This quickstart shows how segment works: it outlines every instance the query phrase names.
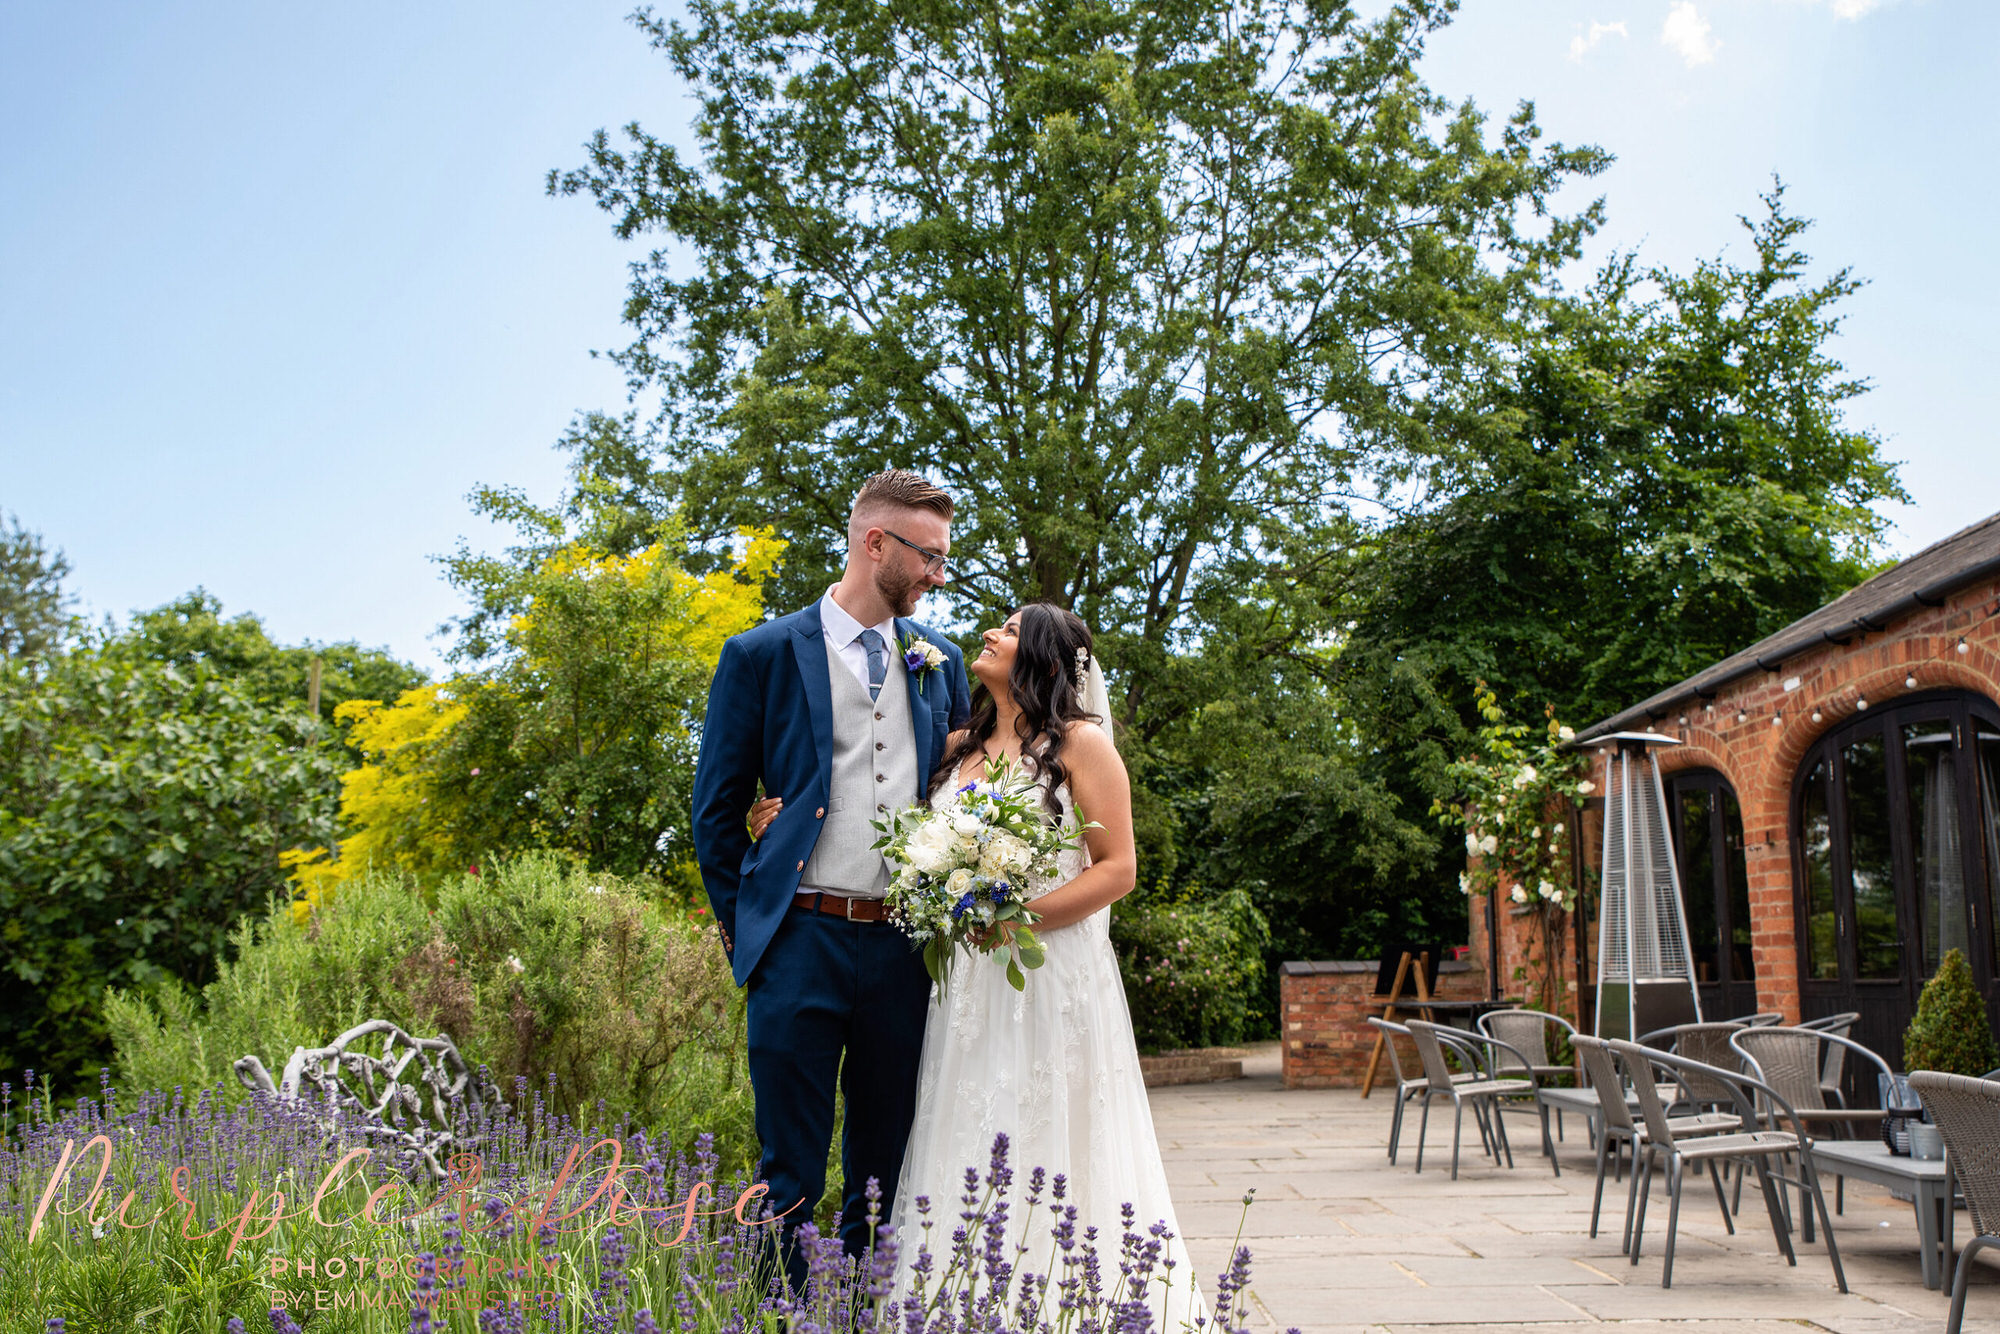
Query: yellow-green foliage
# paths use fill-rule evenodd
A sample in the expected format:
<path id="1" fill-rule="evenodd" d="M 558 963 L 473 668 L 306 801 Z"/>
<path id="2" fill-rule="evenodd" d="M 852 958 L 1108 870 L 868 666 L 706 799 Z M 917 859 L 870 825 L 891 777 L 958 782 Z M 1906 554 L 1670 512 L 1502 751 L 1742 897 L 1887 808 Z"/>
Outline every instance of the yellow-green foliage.
<path id="1" fill-rule="evenodd" d="M 580 538 L 510 562 L 465 559 L 459 576 L 493 605 L 516 608 L 492 649 L 497 666 L 405 692 L 393 702 L 350 700 L 337 712 L 367 762 L 342 777 L 340 850 L 296 849 L 285 860 L 303 895 L 295 910 L 301 922 L 340 885 L 372 867 L 410 872 L 425 880 L 466 870 L 483 859 L 538 848 L 560 849 L 587 865 L 654 874 L 692 890 L 691 852 L 684 834 L 695 719 L 722 643 L 762 619 L 762 587 L 786 545 L 767 529 L 742 531 L 740 556 L 729 569 L 695 576 L 672 559 L 673 530 L 629 556 L 612 554 Z"/>

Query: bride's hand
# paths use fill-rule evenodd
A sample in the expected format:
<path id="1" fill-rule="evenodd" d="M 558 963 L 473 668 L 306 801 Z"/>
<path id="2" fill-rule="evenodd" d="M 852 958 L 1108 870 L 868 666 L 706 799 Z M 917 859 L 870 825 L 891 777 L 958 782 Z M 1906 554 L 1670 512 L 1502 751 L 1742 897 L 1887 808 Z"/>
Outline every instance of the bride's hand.
<path id="1" fill-rule="evenodd" d="M 750 810 L 748 819 L 750 834 L 753 840 L 759 840 L 781 811 L 783 804 L 782 798 L 768 797 L 755 802 Z"/>

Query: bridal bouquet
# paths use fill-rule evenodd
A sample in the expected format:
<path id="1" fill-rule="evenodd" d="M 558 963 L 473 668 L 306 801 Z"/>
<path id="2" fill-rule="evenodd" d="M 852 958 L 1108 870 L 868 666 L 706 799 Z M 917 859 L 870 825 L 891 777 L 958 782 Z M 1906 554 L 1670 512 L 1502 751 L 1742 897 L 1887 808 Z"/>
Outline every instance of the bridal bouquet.
<path id="1" fill-rule="evenodd" d="M 1007 978 L 1016 991 L 1025 988 L 1024 970 L 1040 966 L 1045 955 L 1031 928 L 1038 916 L 1028 909 L 1024 888 L 1054 880 L 1058 853 L 1078 847 L 1079 832 L 1066 832 L 1045 822 L 1036 780 L 999 758 L 986 765 L 985 780 L 960 787 L 957 802 L 941 808 L 910 806 L 873 823 L 884 835 L 875 845 L 896 869 L 886 900 L 889 917 L 923 947 L 925 965 L 933 981 L 944 982 L 956 951 L 1006 955 Z"/>

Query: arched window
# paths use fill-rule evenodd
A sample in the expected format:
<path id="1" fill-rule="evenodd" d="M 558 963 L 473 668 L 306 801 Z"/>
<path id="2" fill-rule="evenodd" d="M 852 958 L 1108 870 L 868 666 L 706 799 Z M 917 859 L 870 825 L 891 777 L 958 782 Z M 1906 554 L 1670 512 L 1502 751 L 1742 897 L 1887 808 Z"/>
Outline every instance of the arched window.
<path id="1" fill-rule="evenodd" d="M 1821 739 L 1804 757 L 1794 794 L 1792 836 L 1802 1002 L 1808 1016 L 1853 1009 L 1863 1015 L 1854 1036 L 1898 1065 L 1902 1038 L 1920 989 L 1949 948 L 1963 950 L 1982 989 L 1991 995 L 2000 949 L 2000 922 L 1996 922 L 1996 784 L 2000 784 L 2000 708 L 1980 696 L 1960 692 L 1922 695 L 1862 711 Z"/>
<path id="2" fill-rule="evenodd" d="M 1742 817 L 1736 793 L 1725 777 L 1712 769 L 1671 773 L 1664 779 L 1672 815 L 1676 854 L 1690 945 L 1704 1018 L 1714 1020 L 1750 1013 L 1757 1008 Z"/>

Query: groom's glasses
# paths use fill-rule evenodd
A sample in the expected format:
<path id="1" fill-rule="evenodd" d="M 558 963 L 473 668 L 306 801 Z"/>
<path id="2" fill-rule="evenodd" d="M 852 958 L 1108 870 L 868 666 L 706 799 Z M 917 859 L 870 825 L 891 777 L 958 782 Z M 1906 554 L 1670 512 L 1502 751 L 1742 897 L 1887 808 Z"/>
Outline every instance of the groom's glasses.
<path id="1" fill-rule="evenodd" d="M 925 576 L 934 576 L 946 570 L 948 556 L 934 552 L 884 528 L 885 534 L 922 555 L 927 560 L 924 570 Z"/>

